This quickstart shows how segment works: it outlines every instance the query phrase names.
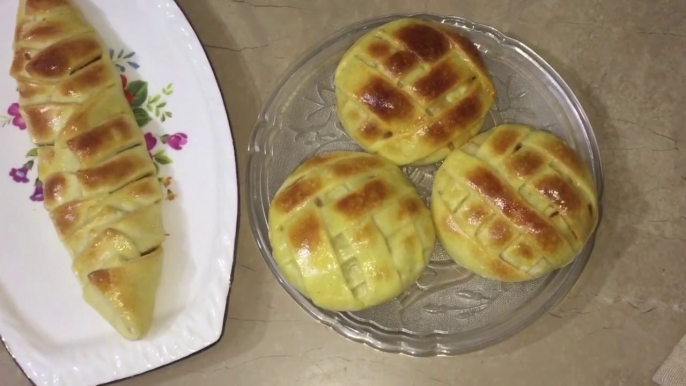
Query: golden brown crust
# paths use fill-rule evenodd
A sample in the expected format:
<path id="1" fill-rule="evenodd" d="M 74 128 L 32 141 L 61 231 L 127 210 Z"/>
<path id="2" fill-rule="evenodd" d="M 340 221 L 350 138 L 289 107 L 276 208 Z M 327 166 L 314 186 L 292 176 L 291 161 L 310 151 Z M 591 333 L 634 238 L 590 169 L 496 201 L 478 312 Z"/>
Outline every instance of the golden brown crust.
<path id="1" fill-rule="evenodd" d="M 10 74 L 16 78 L 19 79 L 25 71 L 27 65 L 31 59 L 33 54 L 34 50 L 29 48 L 20 48 L 22 47 L 16 49 L 13 56 L 13 60 L 11 64 L 10 70 Z"/>
<path id="2" fill-rule="evenodd" d="M 301 218 L 288 232 L 290 245 L 292 246 L 296 254 L 301 255 L 306 255 L 321 248 L 322 240 L 322 225 L 318 217 L 315 213 L 311 212 Z"/>
<path id="3" fill-rule="evenodd" d="M 127 339 L 134 340 L 138 339 L 146 333 L 153 318 L 154 298 L 140 296 L 140 293 L 151 293 L 157 290 L 159 282 L 163 252 L 161 247 L 146 255 L 125 261 L 118 265 L 99 269 L 91 272 L 87 276 L 88 280 L 84 282 L 84 299 L 94 308 Z"/>
<path id="4" fill-rule="evenodd" d="M 366 34 L 353 45 L 340 61 L 335 76 L 337 112 L 346 132 L 367 151 L 381 155 L 398 164 L 425 164 L 440 161 L 454 148 L 459 146 L 478 133 L 488 111 L 495 101 L 495 92 L 484 63 L 473 43 L 458 33 L 438 23 L 409 18 L 393 21 Z"/>
<path id="5" fill-rule="evenodd" d="M 475 45 L 469 40 L 460 34 L 453 30 L 448 27 L 445 27 L 440 30 L 449 37 L 453 44 L 453 47 L 459 47 L 467 56 L 470 60 L 473 65 L 483 74 L 487 74 L 487 69 L 484 61 L 481 55 Z"/>
<path id="6" fill-rule="evenodd" d="M 431 68 L 429 73 L 419 79 L 411 86 L 418 95 L 424 99 L 429 100 L 434 100 L 443 95 L 457 84 L 461 80 L 460 75 L 450 62 L 445 61 Z"/>
<path id="7" fill-rule="evenodd" d="M 519 178 L 527 178 L 538 173 L 543 168 L 546 166 L 546 161 L 541 153 L 528 150 L 522 150 L 512 155 L 506 166 L 510 174 Z"/>
<path id="8" fill-rule="evenodd" d="M 114 70 L 109 63 L 99 61 L 85 68 L 74 75 L 63 81 L 57 89 L 57 94 L 55 97 L 62 101 L 80 101 L 86 98 L 92 94 L 101 90 L 119 83 L 120 79 L 118 74 Z"/>
<path id="9" fill-rule="evenodd" d="M 393 194 L 390 187 L 383 180 L 373 180 L 366 184 L 360 189 L 348 195 L 336 203 L 334 209 L 340 212 L 340 214 L 352 220 L 359 218 L 372 211 L 384 204 Z"/>
<path id="10" fill-rule="evenodd" d="M 34 56 L 26 66 L 26 71 L 34 80 L 52 81 L 56 81 L 68 75 L 73 71 L 93 61 L 103 54 L 103 50 L 99 41 L 94 33 L 88 33 L 60 42 L 48 47 Z"/>
<path id="11" fill-rule="evenodd" d="M 551 224 L 534 210 L 507 184 L 492 172 L 486 168 L 476 167 L 466 173 L 465 178 L 467 185 L 503 214 L 503 216 L 532 236 L 542 251 L 547 252 L 553 252 L 560 248 L 563 241 Z"/>
<path id="12" fill-rule="evenodd" d="M 456 150 L 447 158 L 435 176 L 432 200 L 432 211 L 439 239 L 446 250 L 456 262 L 484 277 L 505 281 L 520 281 L 534 279 L 570 263 L 581 250 L 597 225 L 597 196 L 594 183 L 589 170 L 578 155 L 554 135 L 519 125 L 501 125 L 475 138 L 461 149 Z"/>
<path id="13" fill-rule="evenodd" d="M 92 95 L 86 100 L 74 107 L 59 137 L 55 139 L 56 144 L 62 145 L 72 138 L 90 130 L 94 127 L 98 126 L 111 119 L 125 115 L 135 120 L 131 112 L 131 108 L 123 94 L 121 87 L 108 87 L 96 94 Z"/>
<path id="14" fill-rule="evenodd" d="M 397 77 L 409 73 L 412 69 L 416 68 L 419 63 L 418 57 L 409 52 L 405 51 L 400 51 L 393 54 L 386 59 L 381 62 L 382 66 L 392 75 Z"/>
<path id="15" fill-rule="evenodd" d="M 18 90 L 20 98 L 24 101 L 43 102 L 47 100 L 52 92 L 54 91 L 54 87 L 51 85 L 36 84 L 23 82 L 18 82 Z M 40 100 L 35 100 L 41 97 L 45 97 Z"/>
<path id="16" fill-rule="evenodd" d="M 371 171 L 372 170 L 382 168 L 387 166 L 383 161 L 376 157 L 364 158 L 357 157 L 355 158 L 341 160 L 331 166 L 332 174 L 335 177 L 345 178 L 350 177 Z"/>
<path id="17" fill-rule="evenodd" d="M 286 188 L 274 201 L 273 205 L 283 211 L 287 213 L 306 202 L 316 195 L 316 194 L 323 186 L 323 182 L 319 179 L 305 179 L 297 182 Z"/>
<path id="18" fill-rule="evenodd" d="M 27 124 L 29 134 L 33 142 L 38 145 L 44 145 L 54 143 L 60 128 L 63 127 L 64 123 L 69 116 L 72 108 L 69 106 L 58 104 L 41 104 L 37 105 L 21 105 L 21 113 Z"/>
<path id="19" fill-rule="evenodd" d="M 88 24 L 83 22 L 82 16 L 74 12 L 62 14 L 51 14 L 49 18 L 26 19 L 23 23 L 17 25 L 15 32 L 15 44 L 27 47 L 32 47 L 41 48 L 65 39 L 69 37 L 81 34 L 93 30 Z"/>
<path id="20" fill-rule="evenodd" d="M 85 194 L 107 192 L 112 192 L 138 179 L 155 173 L 154 164 L 150 161 L 149 154 L 146 149 L 141 146 L 138 146 L 119 154 L 107 161 L 99 165 L 89 168 L 84 168 L 76 172 L 77 178 Z"/>
<path id="21" fill-rule="evenodd" d="M 270 240 L 275 258 L 281 271 L 289 282 L 320 307 L 336 310 L 356 310 L 368 308 L 397 296 L 404 289 L 416 281 L 427 263 L 435 242 L 435 234 L 428 210 L 412 186 L 397 167 L 382 157 L 358 152 L 334 152 L 313 157 L 294 171 L 282 185 L 273 200 L 269 212 Z"/>
<path id="22" fill-rule="evenodd" d="M 25 0 L 23 8 L 21 5 L 19 15 L 28 18 L 50 15 L 50 13 L 61 12 L 66 12 L 72 10 L 72 4 L 66 0 Z M 24 15 L 21 11 L 22 7 L 24 10 Z"/>
<path id="23" fill-rule="evenodd" d="M 471 128 L 481 117 L 484 111 L 481 101 L 477 95 L 472 94 L 467 96 L 456 105 L 448 110 L 437 120 L 428 126 L 424 132 L 426 137 L 431 143 L 440 144 L 446 143 L 449 139 Z"/>
<path id="24" fill-rule="evenodd" d="M 414 108 L 408 97 L 389 82 L 378 76 L 370 78 L 370 79 L 356 94 L 362 104 L 367 106 L 369 110 L 382 120 L 388 122 L 405 119 L 412 114 Z"/>
<path id="25" fill-rule="evenodd" d="M 534 183 L 534 187 L 540 192 L 542 196 L 546 198 L 563 214 L 578 214 L 580 210 L 584 210 L 581 197 L 580 197 L 573 187 L 558 175 L 549 175 L 538 180 Z"/>
<path id="26" fill-rule="evenodd" d="M 27 124 L 31 140 L 38 146 L 38 174 L 44 188 L 44 204 L 59 236 L 74 259 L 73 268 L 83 287 L 85 299 L 127 339 L 140 339 L 150 327 L 160 273 L 164 232 L 160 207 L 162 192 L 142 133 L 124 96 L 119 76 L 98 35 L 70 0 L 20 0 L 14 44 L 14 55 L 10 73 L 18 82 L 20 111 Z"/>
<path id="27" fill-rule="evenodd" d="M 120 116 L 106 122 L 86 132 L 67 141 L 67 146 L 76 157 L 82 164 L 92 164 L 112 155 L 121 150 L 133 146 L 141 141 L 141 131 L 137 126 L 136 122 L 129 117 L 124 116 Z"/>
<path id="28" fill-rule="evenodd" d="M 392 48 L 389 44 L 383 41 L 372 42 L 367 49 L 369 55 L 374 58 L 382 58 L 387 56 L 391 52 Z"/>
<path id="29" fill-rule="evenodd" d="M 450 48 L 450 44 L 448 40 L 440 31 L 433 26 L 421 23 L 408 23 L 398 29 L 393 34 L 397 40 L 404 44 L 408 51 L 424 61 L 430 62 L 434 62 L 441 58 L 447 53 Z"/>
<path id="30" fill-rule="evenodd" d="M 424 204 L 416 197 L 408 197 L 400 200 L 400 209 L 398 213 L 397 220 L 400 221 L 411 218 L 416 215 L 419 214 Z"/>
<path id="31" fill-rule="evenodd" d="M 384 133 L 377 124 L 370 122 L 363 125 L 360 129 L 360 135 L 364 140 L 369 141 L 375 141 L 385 137 L 387 135 L 392 137 L 392 132 L 388 132 Z"/>

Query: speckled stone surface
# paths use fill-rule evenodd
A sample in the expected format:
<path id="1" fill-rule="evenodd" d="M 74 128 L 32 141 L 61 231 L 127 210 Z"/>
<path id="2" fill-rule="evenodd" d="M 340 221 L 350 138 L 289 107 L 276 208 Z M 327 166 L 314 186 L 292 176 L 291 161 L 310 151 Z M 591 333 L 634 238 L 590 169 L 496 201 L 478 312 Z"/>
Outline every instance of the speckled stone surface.
<path id="1" fill-rule="evenodd" d="M 404 386 L 481 385 L 650 385 L 655 371 L 686 331 L 686 168 L 686 60 L 686 1 L 679 0 L 358 0 L 178 0 L 206 48 L 226 99 L 236 144 L 241 183 L 244 179 L 248 138 L 259 109 L 281 73 L 297 56 L 324 36 L 357 21 L 384 14 L 421 11 L 462 16 L 495 27 L 531 46 L 564 77 L 581 101 L 596 131 L 605 169 L 604 214 L 592 258 L 577 284 L 560 304 L 518 335 L 489 349 L 457 357 L 418 359 L 382 353 L 345 339 L 310 319 L 283 291 L 265 265 L 252 238 L 243 200 L 241 212 L 236 271 L 224 339 L 211 350 L 165 368 L 116 384 L 123 386 L 164 385 L 346 385 Z M 0 385 L 30 385 L 5 351 L 0 352 Z"/>

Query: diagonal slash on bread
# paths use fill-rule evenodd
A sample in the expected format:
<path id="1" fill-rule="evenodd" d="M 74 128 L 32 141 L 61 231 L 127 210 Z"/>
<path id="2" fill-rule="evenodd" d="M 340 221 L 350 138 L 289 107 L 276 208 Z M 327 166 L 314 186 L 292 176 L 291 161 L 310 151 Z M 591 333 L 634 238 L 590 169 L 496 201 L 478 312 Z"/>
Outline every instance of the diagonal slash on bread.
<path id="1" fill-rule="evenodd" d="M 156 170 L 147 150 L 142 132 L 124 95 L 119 76 L 99 35 L 71 0 L 20 0 L 13 47 L 14 55 L 10 73 L 17 81 L 21 114 L 27 123 L 30 138 L 38 147 L 38 174 L 44 185 L 44 204 L 61 240 L 73 258 L 73 271 L 83 288 L 84 299 L 125 338 L 131 340 L 141 339 L 151 327 L 162 264 L 164 233 L 161 210 L 162 191 L 156 176 Z"/>

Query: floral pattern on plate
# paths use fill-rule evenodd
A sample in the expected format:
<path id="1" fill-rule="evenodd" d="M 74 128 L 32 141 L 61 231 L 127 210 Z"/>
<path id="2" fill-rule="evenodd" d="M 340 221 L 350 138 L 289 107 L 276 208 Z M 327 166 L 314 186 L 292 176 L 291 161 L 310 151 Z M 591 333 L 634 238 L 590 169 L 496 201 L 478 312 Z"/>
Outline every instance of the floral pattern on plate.
<path id="1" fill-rule="evenodd" d="M 0 124 L 3 128 L 10 123 L 21 130 L 26 130 L 26 124 L 24 120 L 19 111 L 19 103 L 12 103 L 9 107 L 7 111 L 7 115 L 0 115 Z"/>
<path id="2" fill-rule="evenodd" d="M 128 68 L 135 70 L 141 66 L 134 60 L 135 52 L 115 51 L 110 48 L 110 57 L 119 71 L 125 96 L 130 105 L 137 123 L 143 131 L 147 149 L 153 161 L 158 174 L 158 179 L 163 188 L 167 200 L 174 200 L 176 195 L 171 188 L 172 176 L 166 176 L 161 172 L 161 168 L 173 162 L 167 150 L 180 151 L 188 144 L 189 140 L 187 133 L 179 132 L 171 134 L 163 133 L 156 133 L 149 124 L 153 119 L 157 119 L 161 124 L 174 116 L 167 108 L 168 98 L 173 95 L 173 83 L 170 83 L 161 89 L 160 93 L 150 95 L 148 91 L 148 82 L 140 79 L 129 81 L 126 72 Z M 30 182 L 29 176 L 37 162 L 37 148 L 33 148 L 26 153 L 27 161 L 16 167 L 11 168 L 9 175 L 15 183 L 22 184 Z M 7 110 L 7 115 L 0 115 L 0 126 L 4 127 L 11 124 L 21 130 L 26 130 L 26 124 L 20 113 L 19 104 L 15 102 L 10 105 Z M 43 201 L 43 184 L 39 178 L 35 178 L 33 183 L 34 189 L 29 197 L 32 201 L 39 202 Z"/>

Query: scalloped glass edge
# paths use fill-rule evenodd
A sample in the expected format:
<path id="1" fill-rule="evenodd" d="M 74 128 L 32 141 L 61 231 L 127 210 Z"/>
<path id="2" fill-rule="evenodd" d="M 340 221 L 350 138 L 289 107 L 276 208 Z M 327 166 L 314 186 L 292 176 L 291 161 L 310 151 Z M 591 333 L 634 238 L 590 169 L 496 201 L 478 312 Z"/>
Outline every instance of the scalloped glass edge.
<path id="1" fill-rule="evenodd" d="M 530 325 L 564 298 L 580 276 L 588 261 L 594 246 L 597 231 L 603 216 L 603 167 L 596 139 L 589 120 L 579 101 L 561 76 L 541 57 L 523 43 L 490 26 L 482 24 L 457 16 L 444 16 L 427 13 L 412 13 L 408 14 L 393 14 L 360 21 L 329 35 L 317 43 L 286 69 L 260 111 L 249 142 L 245 183 L 247 196 L 254 204 L 249 206 L 249 217 L 254 238 L 267 266 L 287 293 L 312 317 L 347 338 L 381 351 L 419 357 L 458 355 L 482 349 L 508 339 Z M 260 128 L 267 125 L 270 118 L 270 109 L 283 87 L 297 70 L 333 42 L 349 34 L 371 29 L 394 20 L 405 17 L 421 18 L 475 31 L 487 35 L 501 44 L 512 48 L 536 65 L 554 80 L 560 94 L 573 109 L 574 117 L 583 130 L 584 138 L 591 151 L 591 163 L 595 165 L 592 171 L 598 194 L 599 222 L 584 248 L 571 264 L 548 275 L 541 291 L 515 313 L 514 317 L 502 321 L 494 327 L 478 328 L 465 333 L 456 334 L 436 333 L 421 335 L 411 334 L 401 330 L 388 330 L 372 323 L 361 321 L 344 313 L 326 311 L 315 306 L 284 279 L 272 257 L 268 235 L 260 231 L 259 217 L 268 218 L 264 209 L 269 207 L 268 194 L 262 192 L 262 186 L 252 181 L 260 181 L 260 172 L 254 166 L 256 156 L 262 154 Z M 487 338 L 478 333 L 488 331 Z"/>

